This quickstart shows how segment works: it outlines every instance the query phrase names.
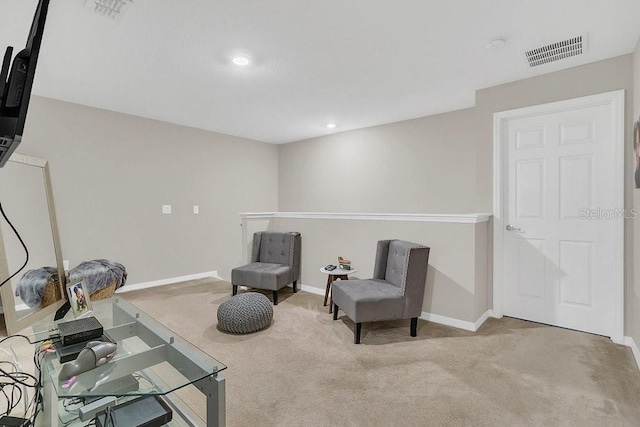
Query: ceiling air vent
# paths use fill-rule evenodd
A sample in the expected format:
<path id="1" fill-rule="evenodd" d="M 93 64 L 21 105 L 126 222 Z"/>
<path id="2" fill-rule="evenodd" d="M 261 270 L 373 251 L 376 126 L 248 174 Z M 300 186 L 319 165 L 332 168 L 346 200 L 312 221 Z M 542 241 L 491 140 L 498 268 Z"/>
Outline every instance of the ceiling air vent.
<path id="1" fill-rule="evenodd" d="M 569 39 L 526 51 L 525 55 L 528 61 L 530 67 L 534 67 L 556 61 L 586 53 L 587 49 L 587 40 L 586 34 Z"/>
<path id="2" fill-rule="evenodd" d="M 127 12 L 129 8 L 134 2 L 134 0 L 85 0 L 84 7 L 87 8 L 92 8 L 95 13 L 113 20 L 119 20 Z"/>

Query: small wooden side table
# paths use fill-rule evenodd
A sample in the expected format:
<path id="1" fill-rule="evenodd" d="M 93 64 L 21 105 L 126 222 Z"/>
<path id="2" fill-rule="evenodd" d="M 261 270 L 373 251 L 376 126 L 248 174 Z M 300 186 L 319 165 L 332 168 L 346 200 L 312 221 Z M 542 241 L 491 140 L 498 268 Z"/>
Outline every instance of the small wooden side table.
<path id="1" fill-rule="evenodd" d="M 326 288 L 323 306 L 327 306 L 327 300 L 329 300 L 329 313 L 332 313 L 333 307 L 331 293 L 331 286 L 332 282 L 338 279 L 343 280 L 349 280 L 348 275 L 356 272 L 358 270 L 356 268 L 352 268 L 349 270 L 340 269 L 339 267 L 333 270 L 329 271 L 323 267 L 319 269 L 323 273 L 328 275 Z"/>

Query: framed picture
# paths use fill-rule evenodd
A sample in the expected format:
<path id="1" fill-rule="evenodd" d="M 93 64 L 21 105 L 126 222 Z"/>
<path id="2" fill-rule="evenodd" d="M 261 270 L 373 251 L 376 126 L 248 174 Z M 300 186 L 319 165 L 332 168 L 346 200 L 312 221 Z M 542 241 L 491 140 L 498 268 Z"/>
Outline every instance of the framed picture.
<path id="1" fill-rule="evenodd" d="M 71 305 L 71 309 L 76 319 L 79 318 L 88 316 L 92 314 L 92 308 L 88 291 L 86 290 L 84 280 L 80 280 L 68 283 L 66 286 L 67 294 Z"/>

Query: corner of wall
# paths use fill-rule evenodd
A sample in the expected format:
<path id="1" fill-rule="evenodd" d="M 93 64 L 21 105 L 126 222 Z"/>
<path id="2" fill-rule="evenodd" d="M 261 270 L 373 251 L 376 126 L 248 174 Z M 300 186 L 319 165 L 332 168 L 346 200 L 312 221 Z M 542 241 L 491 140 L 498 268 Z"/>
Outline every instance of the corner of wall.
<path id="1" fill-rule="evenodd" d="M 629 220 L 626 225 L 628 226 L 627 235 L 632 237 L 632 242 L 627 247 L 628 253 L 626 259 L 627 265 L 626 274 L 628 275 L 625 297 L 625 344 L 630 345 L 634 352 L 636 359 L 640 367 L 640 353 L 636 344 L 640 342 L 640 268 L 635 266 L 634 260 L 640 252 L 640 226 L 638 220 Z M 632 135 L 632 141 L 635 136 L 633 133 L 633 124 L 640 115 L 640 38 L 632 55 L 632 94 L 631 129 L 627 130 L 627 135 Z M 635 188 L 633 180 L 630 180 L 632 191 L 631 201 L 633 208 L 640 210 L 640 190 Z M 635 165 L 631 163 L 632 167 L 629 176 L 633 175 Z M 634 343 L 632 346 L 627 343 Z"/>
<path id="2" fill-rule="evenodd" d="M 489 221 L 476 224 L 475 229 L 475 305 L 474 309 L 477 320 L 486 314 L 490 307 L 489 300 L 489 251 L 490 247 L 489 240 Z"/>

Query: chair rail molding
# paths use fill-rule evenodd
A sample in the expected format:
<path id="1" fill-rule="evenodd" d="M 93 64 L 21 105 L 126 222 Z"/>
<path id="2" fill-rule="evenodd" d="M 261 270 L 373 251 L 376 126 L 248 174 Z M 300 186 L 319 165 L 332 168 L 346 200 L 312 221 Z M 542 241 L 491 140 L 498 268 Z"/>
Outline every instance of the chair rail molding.
<path id="1" fill-rule="evenodd" d="M 258 212 L 256 213 L 240 213 L 240 217 L 247 220 L 258 219 L 284 218 L 297 219 L 362 220 L 402 221 L 425 222 L 458 223 L 464 223 L 475 224 L 489 221 L 492 214 L 486 213 L 454 214 L 417 214 L 395 213 L 339 213 L 317 212 Z"/>
<path id="2" fill-rule="evenodd" d="M 239 214 L 241 220 L 242 234 L 242 248 L 241 263 L 247 262 L 248 256 L 248 250 L 247 245 L 248 237 L 248 222 L 252 220 L 265 220 L 281 218 L 292 219 L 329 220 L 363 220 L 386 221 L 426 222 L 445 223 L 474 224 L 488 222 L 493 215 L 489 213 L 449 214 L 418 214 L 396 213 L 340 213 L 318 212 L 246 212 Z"/>

